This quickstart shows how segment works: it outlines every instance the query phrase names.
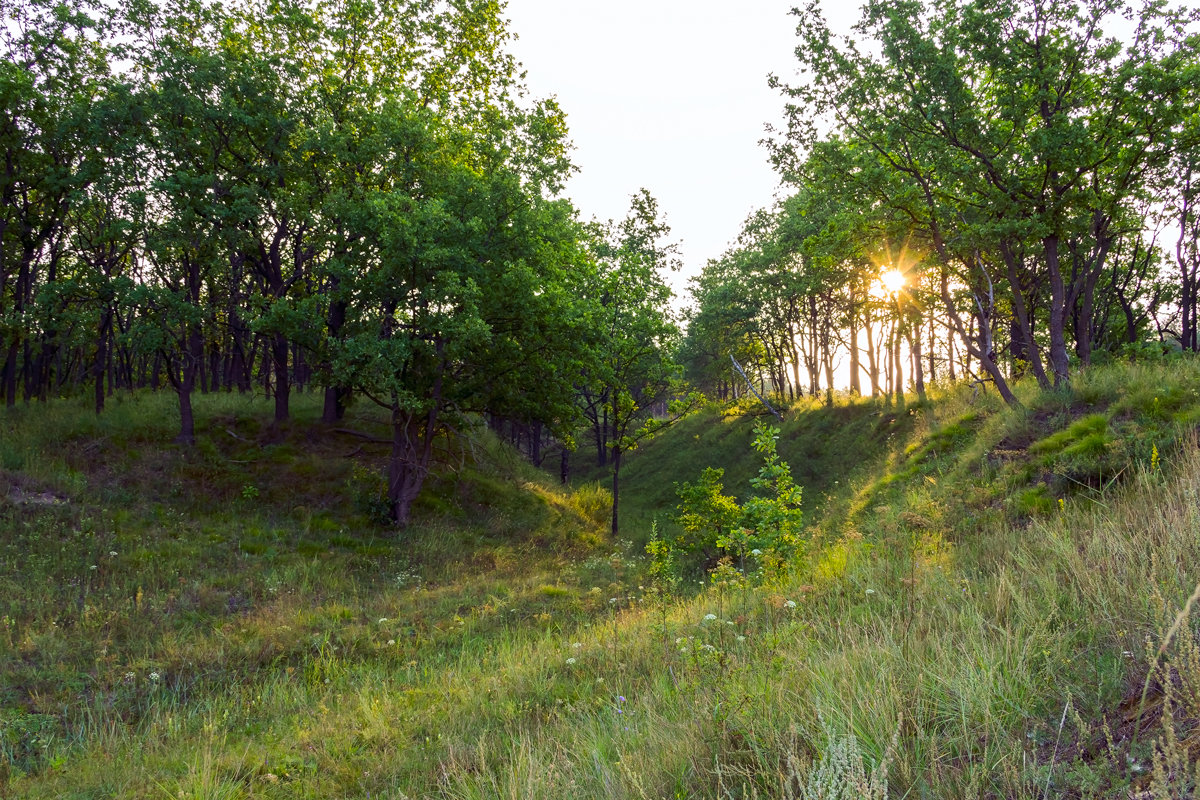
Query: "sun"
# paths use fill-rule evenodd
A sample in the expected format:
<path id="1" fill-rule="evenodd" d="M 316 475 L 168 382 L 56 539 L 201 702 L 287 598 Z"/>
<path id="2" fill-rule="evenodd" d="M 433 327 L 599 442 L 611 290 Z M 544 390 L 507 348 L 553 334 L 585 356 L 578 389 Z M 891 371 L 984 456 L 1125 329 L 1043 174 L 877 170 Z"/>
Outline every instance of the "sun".
<path id="1" fill-rule="evenodd" d="M 904 273 L 897 269 L 889 269 L 881 273 L 877 283 L 877 288 L 878 294 L 884 297 L 893 296 L 905 287 L 906 277 Z"/>

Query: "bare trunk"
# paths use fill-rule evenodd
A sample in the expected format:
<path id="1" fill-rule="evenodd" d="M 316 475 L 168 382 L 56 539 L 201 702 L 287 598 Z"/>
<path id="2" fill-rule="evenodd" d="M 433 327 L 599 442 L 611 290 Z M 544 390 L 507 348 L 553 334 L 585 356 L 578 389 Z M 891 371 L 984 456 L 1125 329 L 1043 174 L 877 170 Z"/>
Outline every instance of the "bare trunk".
<path id="1" fill-rule="evenodd" d="M 343 418 L 345 413 L 345 400 L 348 393 L 343 387 L 335 386 L 329 386 L 325 391 L 322 421 L 326 423 L 334 423 Z M 339 336 L 345 321 L 346 303 L 340 300 L 331 301 L 327 322 L 327 326 L 330 337 L 336 340 Z"/>
<path id="2" fill-rule="evenodd" d="M 275 422 L 282 422 L 287 420 L 289 415 L 290 380 L 288 364 L 289 343 L 285 335 L 278 333 L 272 337 L 271 351 L 275 381 L 274 403 L 275 411 L 274 418 Z"/>
<path id="3" fill-rule="evenodd" d="M 611 532 L 615 542 L 619 532 L 619 474 L 621 462 L 621 451 L 619 447 L 614 447 L 612 454 L 612 509 Z"/>
<path id="4" fill-rule="evenodd" d="M 918 324 L 909 325 L 909 333 L 910 353 L 912 358 L 914 387 L 920 401 L 924 402 L 926 398 L 926 391 L 923 371 L 921 331 Z"/>
<path id="5" fill-rule="evenodd" d="M 93 366 L 95 411 L 98 415 L 103 412 L 105 401 L 104 380 L 108 358 L 108 343 L 112 317 L 110 309 L 106 309 L 102 315 L 97 338 L 97 351 Z"/>
<path id="6" fill-rule="evenodd" d="M 1050 350 L 1050 361 L 1055 387 L 1069 382 L 1069 359 L 1066 346 L 1065 329 L 1067 311 L 1064 283 L 1059 260 L 1059 241 L 1057 236 L 1051 235 L 1043 239 L 1044 251 L 1050 280 L 1051 296 L 1051 304 L 1049 324 Z"/>
<path id="7" fill-rule="evenodd" d="M 849 390 L 852 396 L 856 397 L 861 395 L 861 388 L 860 373 L 861 369 L 858 342 L 858 331 L 855 318 L 852 316 L 850 321 L 849 334 L 850 362 L 850 373 Z M 853 296 L 850 301 L 853 302 Z"/>

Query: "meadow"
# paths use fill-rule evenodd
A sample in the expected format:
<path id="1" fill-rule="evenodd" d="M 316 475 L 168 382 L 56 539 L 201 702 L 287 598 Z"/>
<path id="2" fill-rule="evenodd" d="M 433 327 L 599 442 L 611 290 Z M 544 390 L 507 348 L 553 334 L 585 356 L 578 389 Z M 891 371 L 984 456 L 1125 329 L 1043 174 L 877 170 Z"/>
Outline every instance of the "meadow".
<path id="1" fill-rule="evenodd" d="M 1059 391 L 1019 383 L 1020 410 L 964 386 L 935 388 L 926 402 L 804 401 L 785 411 L 777 448 L 804 490 L 805 546 L 789 564 L 710 564 L 680 552 L 669 573 L 656 569 L 644 545 L 677 537 L 675 484 L 696 479 L 705 465 L 726 469 L 726 491 L 743 499 L 761 460 L 750 448 L 757 408 L 709 406 L 631 455 L 623 471 L 621 540 L 607 539 L 606 493 L 581 448 L 569 489 L 528 464 L 483 428 L 443 449 L 444 468 L 421 497 L 413 526 L 399 531 L 379 521 L 382 420 L 354 407 L 339 431 L 320 425 L 317 399 L 300 395 L 292 421 L 272 426 L 268 402 L 228 395 L 198 397 L 196 448 L 170 445 L 177 421 L 167 396 L 119 395 L 99 417 L 82 401 L 62 400 L 0 412 L 0 796 L 17 798 L 912 798 L 1189 797 L 1195 792 L 1200 744 L 1200 644 L 1192 605 L 1200 591 L 1199 363 L 1176 360 L 1094 367 Z"/>

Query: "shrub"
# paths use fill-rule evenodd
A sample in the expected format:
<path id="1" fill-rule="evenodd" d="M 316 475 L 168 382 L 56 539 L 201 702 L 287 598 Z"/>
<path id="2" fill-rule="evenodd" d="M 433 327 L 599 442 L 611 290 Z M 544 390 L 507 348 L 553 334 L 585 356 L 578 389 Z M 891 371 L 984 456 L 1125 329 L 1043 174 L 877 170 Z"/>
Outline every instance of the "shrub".
<path id="1" fill-rule="evenodd" d="M 677 521 L 684 530 L 669 545 L 670 549 L 691 555 L 702 555 L 709 559 L 722 552 L 736 557 L 744 564 L 746 555 L 752 555 L 762 563 L 784 563 L 791 557 L 802 540 L 801 488 L 794 482 L 789 465 L 779 457 L 776 446 L 780 429 L 760 423 L 756 424 L 753 449 L 762 454 L 764 463 L 751 484 L 756 493 L 740 506 L 733 497 L 723 494 L 723 469 L 707 467 L 697 482 L 686 482 L 676 487 L 679 500 Z M 652 555 L 657 559 L 663 558 L 664 542 L 655 540 Z"/>

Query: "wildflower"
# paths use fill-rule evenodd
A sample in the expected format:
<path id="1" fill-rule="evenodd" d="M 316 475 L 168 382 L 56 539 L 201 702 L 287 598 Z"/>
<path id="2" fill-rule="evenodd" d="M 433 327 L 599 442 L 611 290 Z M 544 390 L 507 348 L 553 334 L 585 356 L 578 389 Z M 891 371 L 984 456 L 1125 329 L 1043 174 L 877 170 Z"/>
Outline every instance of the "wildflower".
<path id="1" fill-rule="evenodd" d="M 109 553 L 110 557 L 115 557 L 118 555 L 117 551 L 110 551 Z"/>
<path id="2" fill-rule="evenodd" d="M 378 624 L 383 624 L 388 623 L 389 619 L 385 617 L 381 617 L 378 621 Z"/>
<path id="3" fill-rule="evenodd" d="M 865 593 L 869 595 L 875 593 L 874 589 L 869 588 L 865 590 Z"/>
<path id="4" fill-rule="evenodd" d="M 1133 652 L 1131 651 L 1124 651 L 1123 650 L 1122 655 L 1127 658 L 1133 658 L 1134 656 Z"/>
<path id="5" fill-rule="evenodd" d="M 125 674 L 124 679 L 127 683 L 135 680 L 135 674 L 131 671 Z"/>
<path id="6" fill-rule="evenodd" d="M 740 642 L 744 642 L 747 638 L 743 635 L 739 635 L 736 637 L 736 641 Z"/>
<path id="7" fill-rule="evenodd" d="M 750 551 L 750 555 L 757 557 L 762 555 L 762 551 L 760 549 L 756 548 Z"/>
<path id="8" fill-rule="evenodd" d="M 394 646 L 395 644 L 395 640 L 393 639 L 389 639 L 387 643 L 388 646 Z"/>
<path id="9" fill-rule="evenodd" d="M 796 608 L 797 603 L 793 600 L 789 599 L 784 604 L 786 608 L 792 609 Z"/>
<path id="10" fill-rule="evenodd" d="M 618 601 L 618 598 L 614 597 L 611 597 L 608 602 L 615 605 Z"/>
<path id="11" fill-rule="evenodd" d="M 98 566 L 96 565 L 91 565 L 89 568 L 89 570 L 94 571 L 98 569 Z"/>
<path id="12" fill-rule="evenodd" d="M 716 615 L 711 613 L 705 615 L 704 620 L 705 621 L 712 621 L 717 619 Z"/>
<path id="13" fill-rule="evenodd" d="M 565 663 L 569 665 L 574 665 L 577 661 L 577 659 L 573 657 L 569 657 L 571 658 L 567 658 Z"/>
<path id="14" fill-rule="evenodd" d="M 572 648 L 577 649 L 581 648 L 582 644 L 579 642 L 573 642 L 571 646 Z"/>
<path id="15" fill-rule="evenodd" d="M 160 681 L 161 675 L 157 672 L 151 672 L 149 675 L 149 679 L 154 682 Z"/>
<path id="16" fill-rule="evenodd" d="M 597 685 L 598 684 L 603 684 L 606 680 L 602 677 L 598 677 L 596 680 Z"/>
<path id="17" fill-rule="evenodd" d="M 626 702 L 626 698 L 623 696 L 618 696 L 618 702 L 622 702 L 620 703 Z"/>

